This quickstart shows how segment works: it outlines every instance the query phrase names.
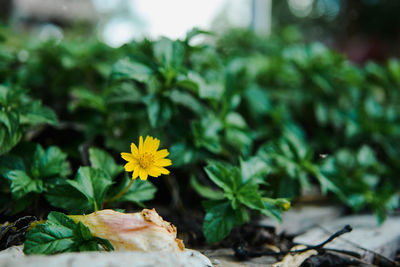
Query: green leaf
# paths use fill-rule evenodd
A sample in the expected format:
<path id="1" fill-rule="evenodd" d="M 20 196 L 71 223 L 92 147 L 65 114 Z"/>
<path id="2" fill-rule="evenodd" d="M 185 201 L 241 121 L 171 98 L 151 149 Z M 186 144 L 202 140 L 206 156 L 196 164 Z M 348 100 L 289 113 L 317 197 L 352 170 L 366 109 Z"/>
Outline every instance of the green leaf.
<path id="1" fill-rule="evenodd" d="M 58 227 L 63 228 L 63 230 L 66 234 L 70 235 L 70 234 L 75 227 L 76 223 L 70 218 L 64 214 L 60 212 L 50 212 L 47 218 L 48 220 L 48 222 L 47 223 L 51 225 L 55 225 Z"/>
<path id="2" fill-rule="evenodd" d="M 114 248 L 110 241 L 109 240 L 97 237 L 95 237 L 91 240 L 93 240 L 100 245 L 107 251 L 113 251 L 114 249 Z"/>
<path id="3" fill-rule="evenodd" d="M 107 173 L 113 178 L 115 178 L 123 169 L 122 165 L 117 165 L 114 160 L 108 153 L 103 150 L 96 148 L 93 147 L 89 149 L 89 159 L 92 167 L 96 168 L 101 169 Z"/>
<path id="4" fill-rule="evenodd" d="M 262 89 L 257 86 L 253 85 L 249 89 L 245 91 L 245 96 L 251 109 L 248 111 L 256 114 L 254 115 L 264 115 L 269 113 L 271 109 L 271 105 L 267 91 Z"/>
<path id="5" fill-rule="evenodd" d="M 237 193 L 237 199 L 239 202 L 252 209 L 258 210 L 262 210 L 264 209 L 264 205 L 262 201 L 262 199 L 258 191 L 258 185 L 256 184 L 251 183 L 251 181 L 248 182 L 242 186 L 240 188 Z"/>
<path id="6" fill-rule="evenodd" d="M 160 127 L 164 125 L 171 119 L 172 115 L 172 110 L 170 104 L 164 99 L 159 96 L 154 94 L 150 94 L 143 98 L 143 102 L 146 104 L 149 121 L 151 126 L 154 128 Z"/>
<path id="7" fill-rule="evenodd" d="M 365 145 L 361 147 L 362 148 L 358 151 L 357 158 L 358 162 L 360 165 L 361 166 L 369 166 L 377 163 L 375 152 L 368 146 Z"/>
<path id="8" fill-rule="evenodd" d="M 127 58 L 126 58 L 117 62 L 114 66 L 112 72 L 112 78 L 118 80 L 123 80 L 130 79 L 145 83 L 149 81 L 153 73 L 152 69 L 145 65 L 141 63 L 136 61 L 132 61 Z"/>
<path id="9" fill-rule="evenodd" d="M 105 172 L 100 169 L 96 169 L 91 167 L 80 167 L 78 170 L 77 175 L 75 180 L 67 180 L 68 183 L 79 191 L 86 196 L 87 199 L 90 203 L 94 211 L 99 210 L 102 204 L 106 194 L 108 190 L 112 183 L 111 177 Z"/>
<path id="10" fill-rule="evenodd" d="M 178 69 L 182 66 L 184 54 L 184 50 L 183 46 L 180 41 L 172 41 L 168 38 L 162 37 L 161 39 L 154 43 L 153 51 L 155 56 L 162 65 L 169 67 L 173 67 Z"/>
<path id="11" fill-rule="evenodd" d="M 257 178 L 259 177 L 261 181 L 260 182 L 264 180 L 265 176 L 269 173 L 271 169 L 270 168 L 260 157 L 254 156 L 256 157 L 252 157 L 245 161 L 241 159 L 240 160 L 241 175 L 244 182 L 245 182 L 252 178 Z"/>
<path id="12" fill-rule="evenodd" d="M 282 222 L 281 211 L 277 205 L 276 206 L 276 201 L 275 199 L 267 198 L 262 198 L 262 199 L 264 207 L 261 211 L 261 213 L 265 215 L 275 219 L 279 222 Z"/>
<path id="13" fill-rule="evenodd" d="M 177 167 L 193 163 L 197 161 L 199 157 L 199 153 L 198 150 L 188 146 L 184 143 L 176 143 L 171 146 L 169 150 L 170 152 L 170 158 L 172 161 L 175 167 Z"/>
<path id="14" fill-rule="evenodd" d="M 207 149 L 211 152 L 218 154 L 222 151 L 221 143 L 219 134 L 223 129 L 223 125 L 221 121 L 213 114 L 209 113 L 203 117 L 200 121 L 192 121 L 192 133 L 193 131 L 195 145 L 198 147 L 203 147 Z"/>
<path id="15" fill-rule="evenodd" d="M 223 240 L 229 234 L 233 227 L 237 224 L 236 215 L 229 202 L 225 202 L 211 200 L 203 203 L 206 209 L 206 214 L 204 219 L 203 228 L 203 232 L 207 242 L 210 243 L 214 243 Z"/>
<path id="16" fill-rule="evenodd" d="M 229 127 L 235 127 L 241 129 L 245 129 L 247 128 L 247 124 L 243 117 L 239 114 L 235 112 L 231 112 L 227 114 L 226 119 L 226 125 Z"/>
<path id="17" fill-rule="evenodd" d="M 0 104 L 4 105 L 4 106 L 8 104 L 8 93 L 10 89 L 7 87 L 1 84 L 0 85 Z"/>
<path id="18" fill-rule="evenodd" d="M 190 182 L 191 185 L 200 196 L 213 200 L 221 200 L 224 198 L 224 194 L 220 191 L 214 190 L 209 187 L 200 184 L 194 176 L 192 176 Z"/>
<path id="19" fill-rule="evenodd" d="M 94 237 L 90 231 L 90 229 L 81 222 L 75 224 L 74 220 L 62 213 L 56 212 L 51 212 L 48 216 L 46 223 L 38 225 L 28 232 L 24 246 L 24 252 L 27 254 L 54 254 L 63 252 L 84 251 L 99 251 L 99 245 L 103 246 L 106 250 L 113 250 L 113 246 L 108 240 Z"/>
<path id="20" fill-rule="evenodd" d="M 204 108 L 201 103 L 200 101 L 189 93 L 178 90 L 174 90 L 170 93 L 169 97 L 175 104 L 183 106 L 194 112 L 194 113 L 201 114 L 204 112 Z"/>
<path id="21" fill-rule="evenodd" d="M 74 238 L 75 241 L 78 242 L 87 241 L 93 238 L 93 236 L 90 231 L 90 229 L 81 222 L 78 222 L 77 227 L 74 226 L 73 232 Z"/>
<path id="22" fill-rule="evenodd" d="M 131 187 L 118 201 L 118 202 L 129 201 L 134 202 L 141 206 L 145 206 L 141 202 L 152 200 L 154 197 L 157 190 L 157 188 L 149 181 L 148 180 L 144 181 L 137 179 L 136 179 Z M 126 176 L 123 184 L 124 188 L 129 182 L 130 178 Z"/>
<path id="23" fill-rule="evenodd" d="M 13 170 L 6 173 L 5 177 L 10 180 L 11 184 L 11 192 L 14 198 L 18 199 L 32 192 L 35 193 L 41 193 L 43 190 L 43 181 L 41 180 L 33 179 L 25 172 L 21 170 Z"/>
<path id="24" fill-rule="evenodd" d="M 0 155 L 2 155 L 10 151 L 14 146 L 18 144 L 18 143 L 22 137 L 22 132 L 20 131 L 15 132 L 14 134 L 10 136 L 8 133 L 8 130 L 2 127 L 0 127 Z"/>
<path id="25" fill-rule="evenodd" d="M 13 135 L 17 130 L 18 129 L 20 120 L 18 112 L 12 111 L 5 112 L 1 110 L 0 111 L 0 123 L 3 123 L 6 127 L 8 131 L 9 135 Z"/>
<path id="26" fill-rule="evenodd" d="M 221 163 L 215 162 L 210 162 L 204 169 L 208 176 L 215 184 L 221 188 L 226 192 L 235 192 L 241 183 L 241 179 L 239 171 L 237 167 L 233 167 L 225 165 Z"/>
<path id="27" fill-rule="evenodd" d="M 20 123 L 23 124 L 35 125 L 40 124 L 44 124 L 57 125 L 58 121 L 56 115 L 53 110 L 47 107 L 42 106 L 41 102 L 39 101 L 33 101 L 28 104 L 20 108 Z"/>
<path id="28" fill-rule="evenodd" d="M 69 184 L 67 183 L 67 179 L 60 178 L 54 180 L 48 187 L 47 191 L 45 194 L 46 199 L 52 206 L 66 210 L 70 214 L 82 214 L 90 212 L 92 209 L 92 204 L 87 199 L 85 195 Z"/>
<path id="29" fill-rule="evenodd" d="M 85 108 L 89 108 L 100 111 L 101 112 L 106 112 L 107 108 L 105 102 L 105 101 L 102 96 L 86 89 L 82 88 L 74 88 L 71 92 L 72 96 L 75 100 L 70 103 L 69 108 L 72 112 L 76 110 L 80 107 Z"/>
<path id="30" fill-rule="evenodd" d="M 61 176 L 66 176 L 70 174 L 70 170 L 68 162 L 66 161 L 67 155 L 61 151 L 58 147 L 53 146 L 49 147 L 46 151 L 42 148 L 42 146 L 38 144 L 35 151 L 32 164 L 31 171 L 33 175 L 37 178 L 41 178 L 42 179 L 51 177 L 56 175 Z"/>
<path id="31" fill-rule="evenodd" d="M 57 212 L 51 212 L 48 217 L 48 221 L 42 225 L 38 225 L 30 231 L 28 232 L 26 240 L 24 246 L 24 253 L 29 254 L 52 254 L 64 252 L 69 251 L 74 251 L 73 231 L 76 226 L 75 222 L 67 216 L 61 213 Z"/>

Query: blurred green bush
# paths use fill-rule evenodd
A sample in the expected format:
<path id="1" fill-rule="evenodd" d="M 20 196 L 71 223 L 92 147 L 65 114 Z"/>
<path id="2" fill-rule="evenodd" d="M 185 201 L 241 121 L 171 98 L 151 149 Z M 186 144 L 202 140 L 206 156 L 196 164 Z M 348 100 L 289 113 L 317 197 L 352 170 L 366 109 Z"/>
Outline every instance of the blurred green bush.
<path id="1" fill-rule="evenodd" d="M 356 211 L 372 209 L 380 221 L 398 205 L 400 183 L 397 174 L 400 168 L 400 60 L 391 59 L 385 64 L 369 63 L 364 66 L 355 66 L 344 57 L 319 43 L 306 44 L 293 28 L 287 28 L 277 35 L 266 38 L 258 37 L 247 31 L 235 29 L 221 36 L 193 29 L 184 40 L 171 40 L 164 38 L 154 41 L 133 42 L 116 49 L 91 39 L 71 38 L 59 42 L 51 41 L 42 42 L 33 37 L 20 37 L 3 30 L 0 46 L 0 162 L 1 212 L 20 212 L 28 206 L 19 200 L 44 192 L 48 201 L 53 205 L 68 210 L 68 204 L 51 202 L 53 179 L 69 175 L 68 168 L 59 168 L 22 193 L 13 183 L 12 171 L 27 176 L 36 181 L 43 174 L 34 172 L 32 159 L 45 156 L 64 163 L 67 156 L 73 167 L 89 163 L 83 152 L 90 146 L 102 147 L 114 155 L 127 149 L 139 136 L 147 134 L 158 137 L 171 153 L 173 173 L 182 178 L 197 177 L 190 184 L 203 196 L 207 195 L 205 186 L 216 188 L 213 184 L 220 178 L 208 179 L 202 167 L 210 160 L 208 169 L 225 164 L 241 166 L 241 172 L 254 174 L 261 170 L 262 175 L 257 175 L 254 190 L 260 185 L 264 188 L 260 196 L 266 198 L 295 198 L 314 185 L 319 185 L 322 194 L 329 193 Z M 203 34 L 208 42 L 193 44 L 193 38 Z M 150 189 L 152 193 L 137 201 L 151 199 L 155 192 Z M 34 142 L 45 146 L 56 145 L 45 150 Z M 18 164 L 23 156 L 27 158 L 25 164 Z M 188 179 L 179 179 L 179 183 L 188 183 Z M 9 193 L 13 198 L 13 202 L 9 202 Z M 43 126 L 49 123 L 53 128 Z M 208 211 L 212 208 L 204 204 Z"/>

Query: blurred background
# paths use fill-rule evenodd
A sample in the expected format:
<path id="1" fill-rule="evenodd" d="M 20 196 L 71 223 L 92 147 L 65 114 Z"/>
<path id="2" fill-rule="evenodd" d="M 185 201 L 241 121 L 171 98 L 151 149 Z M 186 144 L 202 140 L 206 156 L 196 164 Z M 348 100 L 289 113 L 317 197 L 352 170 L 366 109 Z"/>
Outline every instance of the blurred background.
<path id="1" fill-rule="evenodd" d="M 190 29 L 197 27 L 219 33 L 234 27 L 249 28 L 261 35 L 270 35 L 289 25 L 296 25 L 308 41 L 320 41 L 333 48 L 348 55 L 349 59 L 360 64 L 370 59 L 381 61 L 390 56 L 398 56 L 396 49 L 399 45 L 400 27 L 400 2 L 387 0 L 364 0 L 356 1 L 332 0 L 215 0 L 210 4 L 200 0 L 172 0 L 168 1 L 158 0 L 31 0 L 0 0 L 0 19 L 2 23 L 11 26 L 13 30 L 22 34 L 28 31 L 42 39 L 55 38 L 62 39 L 68 29 L 81 30 L 86 34 L 96 34 L 100 40 L 113 47 L 118 47 L 130 41 L 164 36 L 174 39 L 183 38 Z"/>

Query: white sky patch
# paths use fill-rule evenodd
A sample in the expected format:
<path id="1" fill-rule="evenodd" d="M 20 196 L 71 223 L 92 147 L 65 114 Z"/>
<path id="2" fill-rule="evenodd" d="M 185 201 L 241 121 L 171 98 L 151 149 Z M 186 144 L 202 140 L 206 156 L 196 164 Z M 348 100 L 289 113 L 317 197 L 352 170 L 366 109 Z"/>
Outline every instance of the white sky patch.
<path id="1" fill-rule="evenodd" d="M 130 7 L 136 14 L 140 14 L 146 22 L 147 26 L 146 32 L 152 37 L 156 37 L 162 35 L 171 38 L 179 38 L 184 36 L 192 27 L 209 28 L 210 24 L 216 15 L 220 12 L 225 0 L 215 0 L 211 1 L 197 0 L 147 0 L 143 1 L 131 1 Z"/>

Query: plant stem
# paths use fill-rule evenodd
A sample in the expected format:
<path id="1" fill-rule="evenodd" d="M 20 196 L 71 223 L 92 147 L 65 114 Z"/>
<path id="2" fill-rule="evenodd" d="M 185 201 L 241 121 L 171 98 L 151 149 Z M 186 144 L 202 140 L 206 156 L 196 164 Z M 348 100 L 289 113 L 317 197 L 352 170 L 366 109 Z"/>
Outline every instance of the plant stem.
<path id="1" fill-rule="evenodd" d="M 135 179 L 131 179 L 129 183 L 124 189 L 114 196 L 112 198 L 108 199 L 105 200 L 104 203 L 111 203 L 115 201 L 124 195 L 130 188 L 133 184 Z"/>

